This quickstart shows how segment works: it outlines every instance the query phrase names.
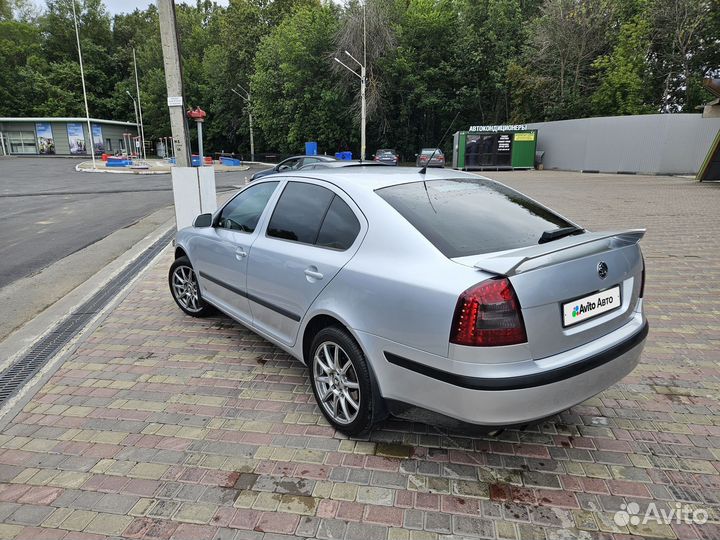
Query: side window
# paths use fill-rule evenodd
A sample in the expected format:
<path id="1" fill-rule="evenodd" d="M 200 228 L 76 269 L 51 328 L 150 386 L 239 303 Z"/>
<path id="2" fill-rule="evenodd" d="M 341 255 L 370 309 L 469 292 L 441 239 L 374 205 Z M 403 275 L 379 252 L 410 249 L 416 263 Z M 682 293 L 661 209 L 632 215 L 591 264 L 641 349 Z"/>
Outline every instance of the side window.
<path id="1" fill-rule="evenodd" d="M 322 246 L 342 250 L 346 250 L 352 245 L 360 230 L 360 224 L 355 215 L 348 205 L 340 198 L 340 197 L 335 196 L 328 210 L 321 227 L 316 244 Z"/>
<path id="2" fill-rule="evenodd" d="M 294 159 L 289 159 L 284 162 L 279 166 L 278 171 L 290 170 L 294 170 L 300 166 L 300 159 L 298 158 L 292 158 Z"/>
<path id="3" fill-rule="evenodd" d="M 250 233 L 254 232 L 260 217 L 268 201 L 278 184 L 278 182 L 265 182 L 251 186 L 240 193 L 228 204 L 223 208 L 218 221 L 218 227 L 228 229 L 238 230 L 244 232 Z"/>
<path id="4" fill-rule="evenodd" d="M 323 187 L 313 184 L 298 182 L 289 182 L 285 188 L 276 205 L 268 226 L 267 236 L 311 244 L 315 244 L 323 219 L 334 196 L 333 192 Z"/>

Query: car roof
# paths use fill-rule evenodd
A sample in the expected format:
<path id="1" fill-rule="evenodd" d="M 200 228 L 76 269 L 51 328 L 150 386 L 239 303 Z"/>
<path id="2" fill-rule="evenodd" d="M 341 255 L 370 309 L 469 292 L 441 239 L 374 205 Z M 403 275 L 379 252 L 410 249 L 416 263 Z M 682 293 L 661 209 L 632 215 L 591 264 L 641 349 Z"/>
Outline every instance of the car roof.
<path id="1" fill-rule="evenodd" d="M 421 152 L 441 152 L 443 151 L 439 148 L 422 148 Z"/>
<path id="2" fill-rule="evenodd" d="M 323 180 L 336 185 L 350 195 L 362 195 L 384 187 L 427 180 L 467 178 L 477 179 L 482 177 L 477 175 L 450 169 L 428 169 L 425 174 L 420 174 L 420 167 L 392 167 L 367 164 L 350 167 L 338 167 L 307 170 L 299 170 L 271 176 L 268 180 L 279 177 L 298 180 L 307 179 Z"/>

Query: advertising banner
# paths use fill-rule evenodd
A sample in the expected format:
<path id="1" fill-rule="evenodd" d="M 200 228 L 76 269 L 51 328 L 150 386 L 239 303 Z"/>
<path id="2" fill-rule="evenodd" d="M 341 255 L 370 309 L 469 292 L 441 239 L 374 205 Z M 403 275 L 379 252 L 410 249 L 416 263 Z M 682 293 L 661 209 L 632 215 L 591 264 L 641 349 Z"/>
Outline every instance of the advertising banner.
<path id="1" fill-rule="evenodd" d="M 67 126 L 68 137 L 70 153 L 74 155 L 83 154 L 87 154 L 86 149 L 82 123 L 68 123 Z"/>
<path id="2" fill-rule="evenodd" d="M 55 154 L 55 144 L 50 123 L 36 123 L 36 132 L 38 153 L 41 154 L 50 155 Z"/>
<path id="3" fill-rule="evenodd" d="M 92 131 L 94 151 L 97 154 L 101 154 L 105 151 L 101 125 L 92 124 Z"/>

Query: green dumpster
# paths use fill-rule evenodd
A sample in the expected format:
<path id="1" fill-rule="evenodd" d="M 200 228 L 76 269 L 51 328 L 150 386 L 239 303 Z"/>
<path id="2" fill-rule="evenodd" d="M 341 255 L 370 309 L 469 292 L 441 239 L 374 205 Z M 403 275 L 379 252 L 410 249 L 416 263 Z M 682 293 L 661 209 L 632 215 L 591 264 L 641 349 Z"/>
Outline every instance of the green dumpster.
<path id="1" fill-rule="evenodd" d="M 497 126 L 472 126 L 466 131 L 459 131 L 454 134 L 453 157 L 453 168 L 461 170 L 496 170 L 529 169 L 534 168 L 535 154 L 537 143 L 537 130 L 529 129 L 523 125 L 501 125 Z"/>

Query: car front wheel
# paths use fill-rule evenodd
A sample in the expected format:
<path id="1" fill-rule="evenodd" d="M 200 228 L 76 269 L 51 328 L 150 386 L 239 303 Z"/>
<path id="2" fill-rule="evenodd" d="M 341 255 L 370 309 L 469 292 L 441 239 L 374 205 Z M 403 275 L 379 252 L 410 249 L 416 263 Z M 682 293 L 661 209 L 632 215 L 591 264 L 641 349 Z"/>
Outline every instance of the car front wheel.
<path id="1" fill-rule="evenodd" d="M 309 362 L 313 391 L 317 402 L 323 414 L 335 428 L 349 435 L 358 435 L 368 431 L 382 408 L 382 404 L 377 391 L 373 387 L 371 376 L 364 354 L 355 341 L 342 328 L 330 327 L 320 331 L 313 340 Z"/>
<path id="2" fill-rule="evenodd" d="M 202 298 L 196 274 L 189 260 L 185 255 L 175 260 L 171 266 L 168 277 L 171 293 L 178 306 L 187 314 L 196 317 L 205 317 L 213 312 L 212 307 L 205 302 Z"/>

